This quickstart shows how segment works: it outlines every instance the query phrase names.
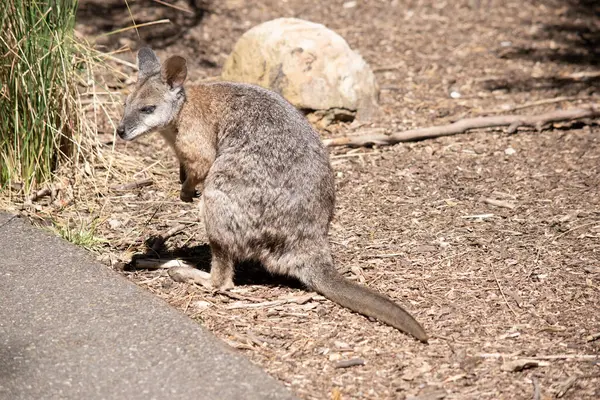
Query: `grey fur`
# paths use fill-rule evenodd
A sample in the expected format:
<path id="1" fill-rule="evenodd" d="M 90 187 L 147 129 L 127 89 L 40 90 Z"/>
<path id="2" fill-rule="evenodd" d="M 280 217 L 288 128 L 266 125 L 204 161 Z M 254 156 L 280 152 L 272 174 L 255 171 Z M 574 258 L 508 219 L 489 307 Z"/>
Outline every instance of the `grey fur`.
<path id="1" fill-rule="evenodd" d="M 149 76 L 157 73 L 160 69 L 160 63 L 158 58 L 154 52 L 148 47 L 143 47 L 138 52 L 137 59 L 138 63 L 139 73 L 138 79 L 143 79 Z"/>
<path id="2" fill-rule="evenodd" d="M 212 253 L 211 284 L 219 289 L 233 286 L 234 265 L 245 260 L 256 260 L 272 273 L 295 277 L 311 289 L 356 312 L 374 317 L 427 343 L 427 335 L 418 322 L 399 306 L 383 295 L 344 279 L 335 269 L 328 241 L 328 230 L 334 211 L 334 178 L 327 153 L 318 135 L 302 114 L 278 94 L 253 85 L 222 82 L 202 85 L 202 96 L 213 99 L 207 102 L 206 108 L 219 110 L 218 117 L 214 117 L 215 140 L 202 146 L 214 146 L 214 151 L 207 153 L 210 160 L 203 184 L 204 218 Z M 175 131 L 179 128 L 165 125 L 158 130 L 168 139 L 184 133 Z M 184 164 L 179 176 L 189 184 L 186 176 L 195 171 L 180 158 Z M 197 135 L 207 134 L 209 126 L 201 122 Z M 149 90 L 146 85 L 156 83 L 144 83 L 137 91 Z M 201 107 L 194 103 L 190 107 Z"/>

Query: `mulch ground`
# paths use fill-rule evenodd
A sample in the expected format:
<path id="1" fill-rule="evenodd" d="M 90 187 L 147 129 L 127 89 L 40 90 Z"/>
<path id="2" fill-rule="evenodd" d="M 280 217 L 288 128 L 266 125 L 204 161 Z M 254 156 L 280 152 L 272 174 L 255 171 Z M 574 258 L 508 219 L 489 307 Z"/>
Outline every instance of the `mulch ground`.
<path id="1" fill-rule="evenodd" d="M 164 270 L 133 270 L 127 267 L 132 258 L 181 257 L 208 271 L 209 251 L 197 205 L 180 203 L 176 159 L 157 135 L 131 143 L 114 141 L 113 130 L 107 122 L 100 131 L 106 158 L 115 157 L 108 168 L 95 167 L 93 184 L 73 189 L 78 200 L 50 213 L 39 207 L 34 216 L 90 226 L 107 241 L 94 248 L 101 260 L 188 314 L 304 398 L 435 399 L 600 399 L 600 126 L 592 121 L 558 123 L 540 131 L 525 128 L 512 135 L 501 129 L 482 130 L 462 135 L 379 148 L 331 148 L 331 161 L 335 170 L 338 202 L 330 236 L 336 264 L 348 279 L 359 281 L 399 301 L 420 321 L 434 338 L 426 346 L 387 326 L 348 311 L 318 296 L 311 296 L 295 283 L 266 275 L 258 269 L 240 272 L 237 288 L 229 294 L 213 293 L 194 285 L 173 282 Z M 138 24 L 170 17 L 176 25 L 158 25 L 124 33 L 100 40 L 108 51 L 143 41 L 154 46 L 160 55 L 179 53 L 189 59 L 192 82 L 216 76 L 237 39 L 249 27 L 279 16 L 293 16 L 322 23 L 337 31 L 373 66 L 380 86 L 383 116 L 371 125 L 337 124 L 322 131 L 323 138 L 374 130 L 390 132 L 445 123 L 469 116 L 501 114 L 523 105 L 513 113 L 535 113 L 597 102 L 600 97 L 600 8 L 591 1 L 342 1 L 328 2 L 287 0 L 202 2 L 190 0 L 176 3 L 196 11 L 191 15 L 150 2 L 132 2 L 130 8 Z M 82 0 L 78 28 L 87 37 L 131 24 L 128 13 L 117 1 Z M 152 186 L 116 193 L 110 186 L 152 177 Z M 153 239 L 179 225 L 184 228 L 166 241 L 164 248 L 151 250 Z M 520 359 L 533 359 L 522 369 L 510 363 Z M 344 369 L 340 362 L 360 358 L 358 364 Z M 542 103 L 560 96 L 564 101 Z M 121 56 L 132 62 L 132 52 Z"/>

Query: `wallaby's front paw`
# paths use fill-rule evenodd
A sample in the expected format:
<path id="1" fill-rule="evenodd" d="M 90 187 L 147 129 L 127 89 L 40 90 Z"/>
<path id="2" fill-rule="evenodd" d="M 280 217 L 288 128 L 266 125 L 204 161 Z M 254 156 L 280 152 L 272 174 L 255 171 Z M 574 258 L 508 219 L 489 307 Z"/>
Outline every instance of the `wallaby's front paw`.
<path id="1" fill-rule="evenodd" d="M 196 191 L 189 192 L 182 190 L 180 192 L 180 199 L 184 202 L 193 202 L 193 198 L 196 197 Z"/>
<path id="2" fill-rule="evenodd" d="M 189 191 L 189 192 L 182 189 L 180 192 L 180 199 L 185 202 L 192 202 L 194 197 L 195 198 L 199 198 L 202 194 L 197 190 Z"/>

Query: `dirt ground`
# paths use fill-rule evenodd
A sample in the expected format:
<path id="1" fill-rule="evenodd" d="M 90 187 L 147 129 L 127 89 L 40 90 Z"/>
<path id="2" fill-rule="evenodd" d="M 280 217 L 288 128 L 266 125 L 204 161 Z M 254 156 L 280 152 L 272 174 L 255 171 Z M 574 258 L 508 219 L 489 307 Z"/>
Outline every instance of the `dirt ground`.
<path id="1" fill-rule="evenodd" d="M 318 296 L 309 296 L 298 284 L 267 276 L 257 269 L 240 273 L 236 289 L 230 294 L 212 293 L 198 286 L 173 282 L 164 271 L 134 270 L 126 266 L 133 257 L 183 257 L 206 271 L 209 267 L 209 250 L 197 206 L 180 203 L 176 163 L 171 151 L 155 135 L 130 143 L 114 140 L 112 125 L 105 123 L 100 136 L 108 154 L 114 145 L 117 156 L 109 169 L 96 168 L 97 184 L 76 190 L 87 199 L 38 216 L 88 222 L 106 242 L 94 248 L 101 260 L 188 314 L 305 399 L 549 399 L 600 399 L 600 126 L 592 121 L 556 124 L 541 131 L 526 128 L 511 136 L 502 129 L 488 129 L 450 137 L 379 148 L 331 148 L 331 160 L 336 173 L 337 199 L 336 216 L 331 229 L 331 241 L 337 267 L 344 275 L 390 296 L 408 309 L 434 338 L 426 346 L 387 326 L 348 311 Z M 148 42 L 162 55 L 177 53 L 187 56 L 193 81 L 216 76 L 238 37 L 253 25 L 280 16 L 293 16 L 324 24 L 341 34 L 371 65 L 381 86 L 382 117 L 371 125 L 339 124 L 321 132 L 324 138 L 377 128 L 387 133 L 450 122 L 464 117 L 505 113 L 536 113 L 600 101 L 600 7 L 593 0 L 511 1 L 488 0 L 454 1 L 218 1 L 177 1 L 177 5 L 194 11 L 188 14 L 150 1 L 129 2 L 137 24 L 170 17 L 175 24 L 160 24 L 127 32 L 98 39 L 107 51 Z M 82 0 L 77 30 L 89 37 L 132 24 L 122 0 Z M 121 193 L 107 187 L 147 177 L 154 179 L 154 185 Z M 154 238 L 181 224 L 186 228 L 166 241 L 165 249 L 150 250 Z M 505 371 L 515 359 L 533 359 L 539 365 L 515 371 Z M 337 369 L 339 361 L 359 358 L 365 364 Z M 484 199 L 502 200 L 508 207 L 489 205 Z M 132 62 L 134 53 L 126 52 L 119 56 Z M 563 101 L 544 102 L 561 96 Z"/>

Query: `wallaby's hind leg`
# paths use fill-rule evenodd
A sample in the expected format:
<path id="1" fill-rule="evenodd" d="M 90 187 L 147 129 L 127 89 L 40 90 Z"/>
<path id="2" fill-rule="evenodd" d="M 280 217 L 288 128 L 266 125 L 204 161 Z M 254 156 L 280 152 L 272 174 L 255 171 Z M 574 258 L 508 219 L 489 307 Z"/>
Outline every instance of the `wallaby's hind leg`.
<path id="1" fill-rule="evenodd" d="M 210 277 L 211 277 L 211 284 L 214 289 L 223 290 L 232 289 L 234 286 L 233 280 L 234 274 L 234 264 L 232 260 L 216 251 L 213 249 Z"/>

